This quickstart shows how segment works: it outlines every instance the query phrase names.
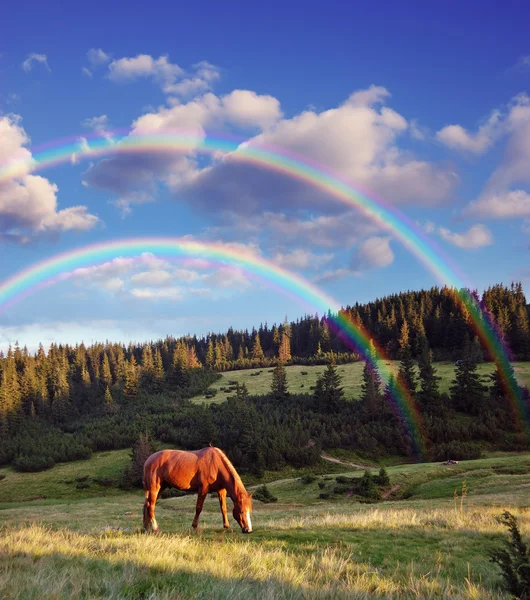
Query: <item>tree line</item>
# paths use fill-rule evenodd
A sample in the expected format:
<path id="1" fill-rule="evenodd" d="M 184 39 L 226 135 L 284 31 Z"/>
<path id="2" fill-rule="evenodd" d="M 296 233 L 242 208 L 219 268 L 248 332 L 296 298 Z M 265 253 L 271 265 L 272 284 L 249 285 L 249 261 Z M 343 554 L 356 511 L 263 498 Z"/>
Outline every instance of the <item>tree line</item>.
<path id="1" fill-rule="evenodd" d="M 383 383 L 373 365 L 364 364 L 362 396 L 356 403 L 344 398 L 336 365 L 361 358 L 346 347 L 340 335 L 330 325 L 335 316 L 308 317 L 269 328 L 265 325 L 251 332 L 233 330 L 200 338 L 189 336 L 136 345 L 106 344 L 52 345 L 46 353 L 42 345 L 34 355 L 17 345 L 0 358 L 0 463 L 12 462 L 21 470 L 47 468 L 57 462 L 88 457 L 93 450 L 129 447 L 146 428 L 161 440 L 191 448 L 211 441 L 232 449 L 235 464 L 246 468 L 253 464 L 272 468 L 314 460 L 320 448 L 348 447 L 369 454 L 394 453 L 413 456 L 422 445 L 395 409 L 396 380 Z M 423 434 L 431 456 L 456 458 L 474 455 L 481 441 L 512 449 L 526 447 L 526 438 L 519 432 L 499 372 L 486 387 L 476 372 L 476 364 L 487 358 L 465 314 L 460 316 L 453 291 L 443 288 L 399 294 L 366 305 L 346 307 L 343 312 L 362 323 L 400 364 L 399 380 L 405 383 L 423 421 Z M 517 357 L 526 358 L 528 349 L 528 308 L 520 285 L 490 287 L 477 302 L 483 304 Z M 275 366 L 269 396 L 248 399 L 248 391 L 239 388 L 234 398 L 223 405 L 208 407 L 194 406 L 186 399 L 207 389 L 219 377 L 216 372 L 237 366 Z M 284 366 L 298 360 L 329 365 L 311 395 L 288 394 Z M 446 356 L 459 360 L 450 395 L 440 394 L 433 359 Z M 513 389 L 517 389 L 522 402 L 528 400 L 528 391 L 518 388 L 511 371 Z"/>

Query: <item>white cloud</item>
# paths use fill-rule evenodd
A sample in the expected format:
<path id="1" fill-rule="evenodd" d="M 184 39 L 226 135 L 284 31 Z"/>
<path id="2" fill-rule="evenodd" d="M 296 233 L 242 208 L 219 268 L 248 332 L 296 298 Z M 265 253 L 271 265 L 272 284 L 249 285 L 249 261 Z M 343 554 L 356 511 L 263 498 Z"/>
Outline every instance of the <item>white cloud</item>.
<path id="1" fill-rule="evenodd" d="M 204 276 L 202 280 L 203 284 L 215 290 L 224 289 L 234 291 L 242 291 L 251 286 L 251 283 L 246 275 L 242 270 L 235 267 L 223 266 L 211 274 Z"/>
<path id="2" fill-rule="evenodd" d="M 246 90 L 235 90 L 222 98 L 224 117 L 228 122 L 245 127 L 257 127 L 261 129 L 265 129 L 273 125 L 281 118 L 282 114 L 279 101 L 275 98 L 269 95 L 259 95 L 252 91 Z"/>
<path id="3" fill-rule="evenodd" d="M 390 237 L 373 236 L 367 239 L 360 244 L 353 258 L 352 263 L 352 268 L 362 270 L 374 268 L 383 268 L 388 266 L 394 262 L 394 255 L 389 245 Z"/>
<path id="4" fill-rule="evenodd" d="M 485 225 L 477 224 L 470 227 L 467 232 L 461 233 L 453 232 L 446 228 L 440 227 L 438 231 L 439 235 L 446 241 L 462 249 L 471 250 L 490 245 L 493 243 L 493 237 L 491 232 Z"/>
<path id="5" fill-rule="evenodd" d="M 47 69 L 45 70 L 51 71 L 47 59 L 47 55 L 43 54 L 31 53 L 27 57 L 22 64 L 22 67 L 25 72 L 30 72 L 35 64 L 41 64 Z"/>
<path id="6" fill-rule="evenodd" d="M 464 210 L 464 214 L 475 216 L 495 218 L 516 218 L 530 215 L 530 197 L 528 188 L 530 184 L 530 97 L 526 94 L 518 94 L 510 103 L 508 112 L 503 117 L 503 133 L 508 137 L 502 160 L 492 174 L 478 198 L 469 204 Z"/>
<path id="7" fill-rule="evenodd" d="M 110 122 L 106 114 L 104 114 L 99 116 L 88 118 L 82 121 L 82 126 L 91 130 L 108 140 L 112 143 L 114 143 L 110 129 Z M 83 151 L 89 151 L 87 140 L 84 138 L 80 138 L 80 140 L 83 145 Z"/>
<path id="8" fill-rule="evenodd" d="M 50 232 L 59 232 L 71 230 L 85 231 L 93 228 L 100 221 L 95 215 L 89 214 L 85 206 L 74 206 L 59 210 L 57 206 L 57 186 L 44 177 L 30 174 L 29 167 L 32 157 L 31 153 L 26 147 L 29 143 L 29 138 L 21 125 L 21 117 L 14 115 L 0 117 L 0 162 L 16 161 L 17 167 L 26 163 L 27 168 L 20 167 L 15 177 L 0 182 L 0 235 L 4 238 L 27 243 L 34 234 Z"/>
<path id="9" fill-rule="evenodd" d="M 87 57 L 91 66 L 96 67 L 108 63 L 111 59 L 110 55 L 106 53 L 100 48 L 97 49 L 93 48 L 87 52 Z"/>
<path id="10" fill-rule="evenodd" d="M 135 57 L 127 57 L 114 60 L 108 65 L 108 78 L 116 82 L 128 82 L 140 78 L 151 78 L 158 83 L 164 88 L 172 86 L 178 78 L 184 74 L 184 70 L 179 66 L 170 62 L 167 56 L 161 56 L 155 60 L 151 55 L 140 54 Z"/>
<path id="11" fill-rule="evenodd" d="M 359 239 L 355 218 L 365 226 L 369 219 L 348 213 L 346 219 L 353 225 L 354 233 L 348 234 L 339 217 L 345 206 L 324 190 L 275 171 L 244 160 L 247 148 L 279 148 L 282 153 L 305 156 L 308 161 L 331 171 L 395 204 L 436 205 L 450 200 L 458 179 L 454 170 L 415 158 L 398 145 L 399 137 L 409 131 L 409 124 L 405 118 L 384 104 L 391 94 L 384 88 L 374 86 L 353 93 L 341 106 L 320 112 L 307 110 L 291 118 L 283 118 L 279 101 L 271 96 L 259 95 L 249 90 L 236 90 L 221 97 L 209 92 L 187 102 L 172 101 L 166 106 L 147 113 L 134 120 L 131 136 L 161 132 L 185 130 L 195 133 L 197 143 L 185 153 L 177 151 L 115 155 L 92 165 L 84 175 L 84 184 L 110 192 L 118 198 L 117 204 L 125 214 L 134 203 L 154 200 L 159 182 L 168 187 L 175 197 L 190 203 L 196 210 L 205 212 L 219 223 L 226 223 L 229 215 L 238 215 L 239 222 L 249 221 L 247 228 L 264 214 L 284 215 L 273 224 L 264 223 L 265 227 L 278 230 L 284 225 L 291 237 L 304 228 L 314 234 L 314 243 L 334 246 L 333 229 L 342 230 L 350 245 Z M 208 130 L 242 128 L 261 131 L 235 151 L 222 156 L 218 153 L 205 162 L 199 155 L 199 147 Z M 149 73 L 154 63 L 147 61 L 144 70 L 133 68 L 132 72 Z M 324 219 L 331 219 L 326 226 Z"/>
<path id="12" fill-rule="evenodd" d="M 211 64 L 206 61 L 202 61 L 193 66 L 194 74 L 190 77 L 183 79 L 178 83 L 169 84 L 165 85 L 164 90 L 165 94 L 172 94 L 181 97 L 194 97 L 211 89 L 213 82 L 220 78 L 220 71 L 216 66 Z"/>
<path id="13" fill-rule="evenodd" d="M 134 288 L 130 290 L 130 294 L 134 297 L 140 299 L 163 299 L 180 300 L 184 298 L 185 292 L 181 287 L 175 286 L 171 287 L 156 289 L 146 287 L 144 288 Z"/>
<path id="14" fill-rule="evenodd" d="M 502 192 L 497 194 L 485 195 L 468 205 L 465 212 L 469 215 L 501 219 L 515 218 L 527 216 L 530 216 L 530 194 L 522 190 L 515 190 Z"/>
<path id="15" fill-rule="evenodd" d="M 110 124 L 107 115 L 104 114 L 99 116 L 88 118 L 82 121 L 82 125 L 87 128 L 92 130 L 95 132 L 100 133 L 104 132 L 108 130 Z"/>
<path id="16" fill-rule="evenodd" d="M 317 269 L 331 261 L 334 255 L 330 253 L 324 254 L 316 254 L 307 249 L 297 248 L 287 252 L 276 252 L 272 259 L 274 263 L 288 268 L 299 269 Z"/>
<path id="17" fill-rule="evenodd" d="M 90 68 L 85 66 L 81 69 L 83 74 L 91 79 L 93 76 L 93 71 L 103 65 L 107 64 L 111 60 L 111 56 L 103 51 L 101 48 L 96 49 L 92 47 L 87 53 L 87 57 L 90 64 Z"/>
<path id="18" fill-rule="evenodd" d="M 144 271 L 136 274 L 131 277 L 131 282 L 136 285 L 151 286 L 164 286 L 169 284 L 173 279 L 173 275 L 167 271 L 160 269 L 156 269 L 158 270 Z"/>
<path id="19" fill-rule="evenodd" d="M 494 111 L 485 123 L 479 127 L 477 133 L 472 133 L 468 131 L 460 125 L 450 125 L 446 126 L 437 132 L 436 136 L 439 141 L 451 148 L 462 151 L 477 154 L 481 154 L 493 146 L 496 140 L 502 134 L 502 126 L 501 113 L 498 111 Z"/>
<path id="20" fill-rule="evenodd" d="M 381 105 L 388 93 L 384 88 L 373 87 L 353 94 L 340 107 L 318 113 L 306 111 L 290 119 L 282 119 L 248 141 L 237 151 L 227 155 L 210 168 L 202 169 L 193 177 L 173 187 L 175 193 L 185 195 L 196 205 L 206 210 L 223 209 L 252 214 L 259 210 L 274 210 L 280 208 L 313 207 L 328 210 L 333 204 L 327 194 L 277 173 L 241 161 L 247 148 L 279 148 L 284 152 L 302 156 L 395 203 L 437 204 L 449 198 L 459 178 L 453 171 L 413 158 L 397 146 L 397 137 L 408 129 L 407 121 L 395 111 Z"/>

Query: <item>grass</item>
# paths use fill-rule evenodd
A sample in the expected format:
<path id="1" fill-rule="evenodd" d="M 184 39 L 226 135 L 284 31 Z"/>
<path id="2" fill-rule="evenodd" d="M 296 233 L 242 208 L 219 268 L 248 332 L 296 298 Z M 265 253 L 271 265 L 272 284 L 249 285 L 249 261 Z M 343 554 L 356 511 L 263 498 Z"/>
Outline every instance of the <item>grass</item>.
<path id="1" fill-rule="evenodd" d="M 165 534 L 158 536 L 140 534 L 143 492 L 121 492 L 105 497 L 66 498 L 2 505 L 0 512 L 0 598 L 145 598 L 154 599 L 185 598 L 400 598 L 507 599 L 500 587 L 499 570 L 488 561 L 487 551 L 507 537 L 495 517 L 507 508 L 517 516 L 525 539 L 530 535 L 530 455 L 500 455 L 447 467 L 429 463 L 391 466 L 387 468 L 392 484 L 400 483 L 409 497 L 374 505 L 363 505 L 344 497 L 322 502 L 318 482 L 332 487 L 335 476 L 321 472 L 313 483 L 303 484 L 298 476 L 266 484 L 279 501 L 273 505 L 255 502 L 253 520 L 255 532 L 250 536 L 241 535 L 239 528 L 223 531 L 217 500 L 208 496 L 197 533 L 190 529 L 195 500 L 194 496 L 161 500 L 157 506 L 157 520 Z M 109 453 L 96 459 L 71 464 L 88 475 L 90 464 L 113 470 L 121 454 Z M 453 498 L 455 488 L 461 491 L 464 480 L 469 491 L 464 500 Z M 62 493 L 62 485 L 49 480 L 47 484 Z M 363 472 L 350 470 L 348 476 L 360 476 Z M 48 478 L 55 470 L 37 475 Z"/>
<path id="2" fill-rule="evenodd" d="M 220 387 L 229 388 L 229 381 L 236 381 L 241 384 L 245 383 L 251 395 L 263 395 L 269 392 L 272 380 L 271 368 L 263 368 L 261 369 L 241 370 L 222 373 L 221 378 L 210 387 L 218 389 L 217 395 L 209 399 L 205 398 L 203 394 L 196 396 L 191 400 L 198 402 L 217 403 L 225 401 L 228 396 L 233 395 L 233 391 L 220 391 Z M 306 366 L 295 365 L 286 367 L 289 390 L 293 393 L 312 393 L 311 386 L 315 385 L 317 378 L 326 368 L 322 365 L 310 367 Z M 350 398 L 359 398 L 361 393 L 363 361 L 338 366 L 338 371 L 342 378 L 342 383 L 346 396 Z M 440 391 L 448 392 L 454 376 L 455 365 L 451 362 L 439 362 L 435 364 L 440 378 Z M 519 384 L 530 387 L 530 362 L 513 363 L 515 372 Z M 494 365 L 490 363 L 483 363 L 477 366 L 479 374 L 489 383 L 488 376 L 494 371 Z M 384 361 L 386 366 L 391 365 L 393 361 Z M 307 371 L 307 376 L 301 373 Z"/>

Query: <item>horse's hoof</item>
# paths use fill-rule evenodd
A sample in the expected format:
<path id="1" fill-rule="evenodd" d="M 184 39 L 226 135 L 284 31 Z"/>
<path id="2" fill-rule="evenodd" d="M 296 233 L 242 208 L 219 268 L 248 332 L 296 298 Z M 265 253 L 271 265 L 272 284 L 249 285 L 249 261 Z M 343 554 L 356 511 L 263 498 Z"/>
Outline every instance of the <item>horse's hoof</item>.
<path id="1" fill-rule="evenodd" d="M 230 529 L 230 525 L 224 525 L 224 529 Z"/>

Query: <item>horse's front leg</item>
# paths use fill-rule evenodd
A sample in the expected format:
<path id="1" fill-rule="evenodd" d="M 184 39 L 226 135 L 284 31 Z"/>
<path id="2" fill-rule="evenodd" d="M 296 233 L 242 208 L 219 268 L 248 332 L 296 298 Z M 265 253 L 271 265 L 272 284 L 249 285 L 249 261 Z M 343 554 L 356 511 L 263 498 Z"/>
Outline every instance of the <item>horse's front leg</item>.
<path id="1" fill-rule="evenodd" d="M 198 494 L 195 517 L 193 521 L 192 526 L 195 530 L 196 528 L 197 530 L 199 517 L 201 513 L 205 499 L 207 495 L 207 489 L 206 491 L 202 490 L 200 490 Z"/>
<path id="2" fill-rule="evenodd" d="M 226 500 L 227 493 L 226 489 L 222 489 L 218 491 L 218 495 L 220 504 L 220 506 L 223 518 L 223 524 L 224 528 L 230 528 L 230 526 L 227 515 Z"/>
<path id="3" fill-rule="evenodd" d="M 155 507 L 158 496 L 159 486 L 158 487 L 152 488 L 145 491 L 144 516 L 144 528 L 146 532 L 150 529 L 155 533 L 159 532 L 158 526 L 155 517 Z"/>

